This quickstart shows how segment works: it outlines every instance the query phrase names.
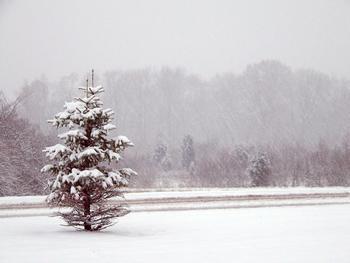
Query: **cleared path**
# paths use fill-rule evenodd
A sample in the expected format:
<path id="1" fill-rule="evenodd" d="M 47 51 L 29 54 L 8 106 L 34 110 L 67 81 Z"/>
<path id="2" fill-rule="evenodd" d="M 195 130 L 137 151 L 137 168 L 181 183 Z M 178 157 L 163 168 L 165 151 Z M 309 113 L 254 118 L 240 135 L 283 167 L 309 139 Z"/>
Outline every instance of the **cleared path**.
<path id="1" fill-rule="evenodd" d="M 154 189 L 129 189 L 130 192 L 125 194 L 127 200 L 112 200 L 111 203 L 125 202 L 130 206 L 130 210 L 135 212 L 152 211 L 185 210 L 242 208 L 257 207 L 266 207 L 318 205 L 329 205 L 350 204 L 350 188 L 340 187 L 335 187 L 331 188 L 235 188 L 219 189 L 215 188 L 199 189 L 168 189 L 161 191 Z M 27 196 L 25 197 L 4 197 L 0 198 L 0 217 L 35 216 L 48 215 L 54 213 L 57 209 L 48 209 L 45 201 L 45 196 Z"/>

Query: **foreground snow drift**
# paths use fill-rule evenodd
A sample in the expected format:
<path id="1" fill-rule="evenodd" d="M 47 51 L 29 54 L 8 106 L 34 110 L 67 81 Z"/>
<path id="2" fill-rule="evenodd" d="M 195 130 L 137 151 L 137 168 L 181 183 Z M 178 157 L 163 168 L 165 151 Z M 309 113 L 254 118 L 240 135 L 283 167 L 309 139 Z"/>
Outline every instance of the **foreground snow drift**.
<path id="1" fill-rule="evenodd" d="M 349 244 L 350 240 L 350 205 L 328 206 L 268 208 L 256 208 L 240 210 L 229 209 L 225 210 L 213 210 L 141 213 L 132 213 L 120 219 L 119 223 L 108 230 L 98 233 L 81 232 L 59 225 L 60 219 L 49 217 L 1 218 L 0 243 L 0 262 L 51 262 L 124 262 L 217 262 L 335 262 L 339 263 L 349 262 L 350 256 Z"/>

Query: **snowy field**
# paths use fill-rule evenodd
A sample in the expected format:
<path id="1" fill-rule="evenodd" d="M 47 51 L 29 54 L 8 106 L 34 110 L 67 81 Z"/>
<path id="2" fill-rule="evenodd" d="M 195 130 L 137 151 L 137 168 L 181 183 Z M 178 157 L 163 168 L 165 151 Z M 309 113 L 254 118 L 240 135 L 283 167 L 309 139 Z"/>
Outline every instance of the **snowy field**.
<path id="1" fill-rule="evenodd" d="M 119 220 L 118 224 L 100 233 L 88 233 L 61 226 L 59 218 L 45 217 L 34 217 L 0 218 L 0 262 L 89 262 L 134 262 L 243 262 L 329 262 L 346 263 L 350 262 L 350 205 L 326 205 L 322 206 L 256 208 L 209 210 L 154 212 L 146 212 L 132 213 Z"/>

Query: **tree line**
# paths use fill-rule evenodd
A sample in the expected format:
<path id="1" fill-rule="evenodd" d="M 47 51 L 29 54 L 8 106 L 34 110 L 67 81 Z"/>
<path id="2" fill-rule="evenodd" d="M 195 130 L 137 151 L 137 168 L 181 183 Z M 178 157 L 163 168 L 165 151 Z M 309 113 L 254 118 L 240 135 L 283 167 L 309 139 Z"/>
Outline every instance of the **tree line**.
<path id="1" fill-rule="evenodd" d="M 325 74 L 309 70 L 293 70 L 277 61 L 263 61 L 247 67 L 241 74 L 225 73 L 206 80 L 183 70 L 171 68 L 100 72 L 95 78 L 105 86 L 106 94 L 103 98 L 107 107 L 115 109 L 118 134 L 127 134 L 138 147 L 128 152 L 124 162 L 139 172 L 138 179 L 131 184 L 136 187 L 175 187 L 198 186 L 233 187 L 262 186 L 311 186 L 348 185 L 350 173 L 349 147 L 350 99 L 349 81 L 333 78 Z M 84 85 L 83 76 L 72 74 L 55 81 L 42 78 L 24 84 L 19 95 L 24 98 L 14 109 L 11 119 L 1 122 L 2 150 L 1 195 L 16 194 L 42 193 L 44 187 L 38 169 L 43 163 L 42 148 L 46 145 L 57 141 L 56 134 L 47 125 L 46 120 L 62 109 L 63 103 L 76 95 L 74 87 Z M 24 177 L 34 184 L 27 190 L 21 188 L 19 182 Z M 4 109 L 11 105 L 3 96 L 2 103 Z"/>

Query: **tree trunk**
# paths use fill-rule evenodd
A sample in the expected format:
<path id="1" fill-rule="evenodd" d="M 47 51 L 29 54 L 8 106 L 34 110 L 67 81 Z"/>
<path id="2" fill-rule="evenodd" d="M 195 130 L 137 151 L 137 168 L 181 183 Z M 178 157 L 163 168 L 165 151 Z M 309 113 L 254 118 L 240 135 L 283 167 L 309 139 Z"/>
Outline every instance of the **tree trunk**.
<path id="1" fill-rule="evenodd" d="M 84 224 L 84 229 L 87 231 L 91 231 L 90 213 L 90 197 L 87 193 L 85 200 L 84 201 L 84 215 L 85 219 Z M 88 223 L 87 221 L 88 218 Z"/>

